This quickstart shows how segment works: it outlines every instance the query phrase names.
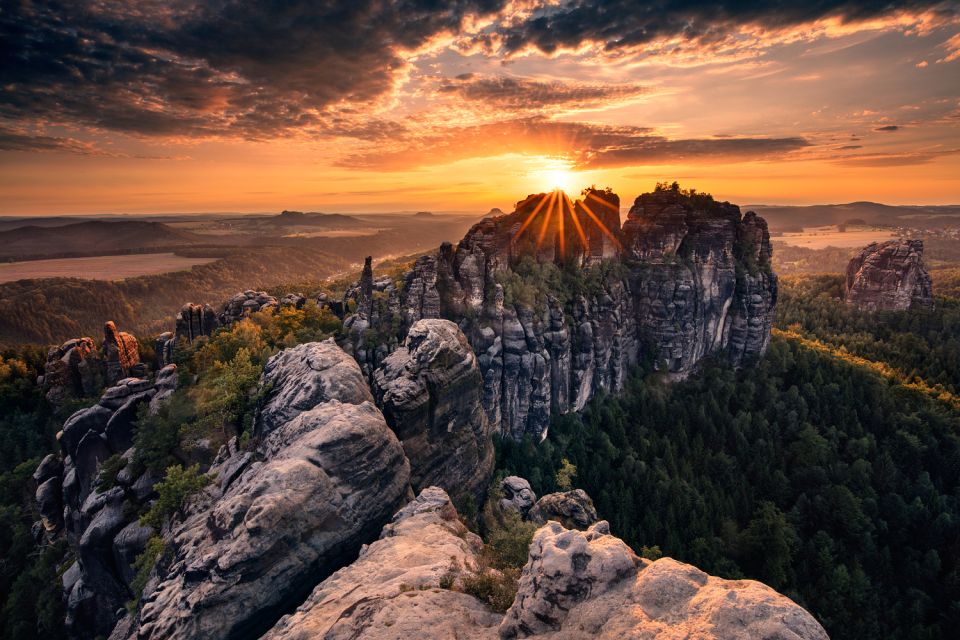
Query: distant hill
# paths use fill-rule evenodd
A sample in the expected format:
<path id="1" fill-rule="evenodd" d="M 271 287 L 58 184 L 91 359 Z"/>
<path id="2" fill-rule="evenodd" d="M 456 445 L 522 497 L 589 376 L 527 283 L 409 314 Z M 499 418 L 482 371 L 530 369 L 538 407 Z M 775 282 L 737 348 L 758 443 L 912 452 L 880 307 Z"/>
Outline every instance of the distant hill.
<path id="1" fill-rule="evenodd" d="M 0 232 L 0 260 L 31 259 L 46 257 L 69 257 L 83 255 L 106 255 L 124 252 L 133 252 L 156 248 L 169 248 L 203 244 L 218 243 L 217 238 L 176 229 L 162 223 L 132 220 L 114 221 L 92 220 L 51 227 L 30 225 Z"/>
<path id="2" fill-rule="evenodd" d="M 302 226 L 321 227 L 329 229 L 342 229 L 363 226 L 364 222 L 356 218 L 342 214 L 328 214 L 324 213 L 289 211 L 285 210 L 278 215 L 266 218 L 265 222 L 278 226 Z"/>
<path id="3" fill-rule="evenodd" d="M 941 227 L 947 224 L 960 225 L 960 205 L 924 206 L 896 206 L 864 201 L 844 204 L 801 206 L 765 205 L 745 205 L 740 208 L 745 211 L 755 211 L 766 219 L 772 231 L 784 232 L 807 227 L 859 222 L 874 225 L 885 225 L 921 228 L 932 228 Z"/>

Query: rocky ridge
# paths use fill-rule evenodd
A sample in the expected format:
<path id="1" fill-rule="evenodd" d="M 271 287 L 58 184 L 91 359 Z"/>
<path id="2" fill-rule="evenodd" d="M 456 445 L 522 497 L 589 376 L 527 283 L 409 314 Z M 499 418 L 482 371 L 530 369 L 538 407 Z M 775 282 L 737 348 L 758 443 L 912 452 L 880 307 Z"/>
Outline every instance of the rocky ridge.
<path id="1" fill-rule="evenodd" d="M 545 437 L 551 413 L 582 409 L 598 390 L 620 390 L 631 367 L 647 357 L 674 376 L 688 375 L 708 354 L 717 354 L 736 366 L 758 358 L 768 345 L 778 284 L 769 264 L 772 252 L 766 223 L 750 211 L 742 216 L 737 206 L 670 188 L 638 196 L 621 227 L 617 195 L 591 188 L 575 203 L 559 192 L 533 195 L 518 204 L 514 213 L 484 218 L 455 247 L 445 243 L 437 253 L 420 257 L 401 284 L 375 278 L 368 260 L 361 282 L 345 294 L 342 308 L 356 310 L 345 317 L 341 345 L 356 358 L 369 377 L 401 343 L 410 325 L 423 318 L 448 318 L 458 323 L 476 353 L 483 381 L 483 406 L 495 431 L 513 439 Z"/>
<path id="2" fill-rule="evenodd" d="M 848 304 L 867 311 L 892 310 L 905 310 L 915 308 L 933 308 L 932 281 L 923 264 L 923 240 L 891 240 L 881 243 L 871 243 L 848 263 L 845 281 L 845 300 Z"/>
<path id="3" fill-rule="evenodd" d="M 225 451 L 210 470 L 217 480 L 169 534 L 171 561 L 158 565 L 134 618 L 121 624 L 111 638 L 165 639 L 258 638 L 291 602 L 301 602 L 317 580 L 352 560 L 361 544 L 372 537 L 407 498 L 410 468 L 399 442 L 384 421 L 355 362 L 330 341 L 298 345 L 273 357 L 264 371 L 262 385 L 270 390 L 255 429 L 261 438 L 255 452 Z"/>
<path id="4" fill-rule="evenodd" d="M 142 378 L 124 378 L 105 391 L 97 404 L 74 413 L 66 421 L 59 435 L 60 455 L 50 454 L 41 462 L 34 475 L 38 488 L 36 494 L 43 530 L 37 537 L 54 538 L 63 534 L 75 550 L 76 561 L 64 575 L 64 586 L 67 602 L 67 628 L 74 636 L 109 634 L 117 618 L 116 614 L 132 596 L 133 563 L 153 532 L 137 522 L 136 510 L 127 506 L 147 503 L 154 495 L 154 486 L 158 479 L 148 471 L 134 472 L 131 464 L 134 423 L 141 405 L 155 406 L 174 391 L 177 383 L 176 365 L 170 365 L 158 372 L 154 380 Z M 114 478 L 105 477 L 104 462 L 119 455 L 119 462 Z"/>

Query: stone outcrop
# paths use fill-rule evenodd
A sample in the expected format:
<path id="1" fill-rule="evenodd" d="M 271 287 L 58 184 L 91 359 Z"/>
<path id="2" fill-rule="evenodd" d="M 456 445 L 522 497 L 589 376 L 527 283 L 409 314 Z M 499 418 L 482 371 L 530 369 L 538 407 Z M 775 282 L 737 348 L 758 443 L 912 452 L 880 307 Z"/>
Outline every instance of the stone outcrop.
<path id="1" fill-rule="evenodd" d="M 492 433 L 482 405 L 482 380 L 475 355 L 466 338 L 455 323 L 445 320 L 431 319 L 417 321 L 408 332 L 404 345 L 388 356 L 373 376 L 373 392 L 388 424 L 400 440 L 411 466 L 411 483 L 415 491 L 438 485 L 456 497 L 471 495 L 479 502 L 489 483 L 494 468 Z"/>
<path id="2" fill-rule="evenodd" d="M 304 600 L 316 583 L 352 560 L 363 543 L 373 540 L 409 493 L 409 468 L 401 446 L 376 407 L 357 364 L 330 341 L 300 345 L 277 354 L 268 362 L 261 383 L 267 394 L 255 428 L 259 439 L 255 451 L 240 451 L 234 446 L 222 452 L 209 472 L 217 481 L 190 507 L 182 521 L 175 522 L 168 537 L 169 562 L 159 564 L 134 616 L 120 624 L 112 638 L 165 639 L 258 638 L 285 612 Z"/>
<path id="3" fill-rule="evenodd" d="M 923 264 L 923 240 L 892 240 L 881 243 L 871 243 L 851 260 L 847 267 L 845 283 L 845 300 L 848 304 L 867 311 L 892 310 L 905 310 L 915 308 L 933 308 L 932 281 Z"/>
<path id="4" fill-rule="evenodd" d="M 610 534 L 606 521 L 597 522 L 585 532 L 567 529 L 553 521 L 536 532 L 513 604 L 504 617 L 494 613 L 462 591 L 463 579 L 479 565 L 479 540 L 463 527 L 447 495 L 437 488 L 427 488 L 385 527 L 379 540 L 364 548 L 358 560 L 321 582 L 296 612 L 283 618 L 263 637 L 269 640 L 291 640 L 357 638 L 384 640 L 472 638 L 484 640 L 538 637 L 571 640 L 638 638 L 706 638 L 742 640 L 757 638 L 790 638 L 796 640 L 826 640 L 827 635 L 810 614 L 774 590 L 754 581 L 730 581 L 710 576 L 695 568 L 666 558 L 653 562 L 637 557 L 624 542 Z"/>
<path id="5" fill-rule="evenodd" d="M 301 309 L 306 302 L 306 297 L 298 293 L 291 293 L 284 296 L 279 300 L 263 291 L 248 290 L 236 294 L 222 305 L 222 310 L 219 314 L 208 304 L 187 303 L 182 306 L 176 317 L 175 331 L 161 333 L 156 339 L 156 348 L 159 366 L 171 363 L 173 359 L 173 351 L 178 341 L 185 340 L 189 345 L 199 338 L 212 336 L 216 330 L 222 326 L 226 326 L 250 314 L 271 308 L 286 307 Z"/>
<path id="6" fill-rule="evenodd" d="M 545 437 L 551 413 L 582 409 L 598 390 L 620 390 L 631 367 L 646 358 L 674 376 L 686 376 L 709 354 L 718 354 L 736 367 L 759 357 L 768 345 L 778 284 L 770 266 L 771 248 L 766 222 L 751 212 L 742 216 L 737 206 L 667 188 L 639 196 L 622 227 L 619 221 L 619 198 L 611 192 L 590 189 L 575 203 L 561 193 L 529 195 L 511 214 L 484 218 L 455 247 L 445 243 L 436 254 L 419 257 L 400 288 L 388 283 L 381 289 L 372 273 L 346 294 L 344 307 L 358 310 L 345 318 L 342 346 L 356 358 L 369 378 L 391 352 L 400 347 L 407 329 L 420 319 L 442 317 L 457 321 L 477 355 L 483 382 L 483 405 L 493 430 L 513 439 Z"/>
<path id="7" fill-rule="evenodd" d="M 106 370 L 106 380 L 108 384 L 112 384 L 129 375 L 143 375 L 147 372 L 140 361 L 139 350 L 139 345 L 135 336 L 125 332 L 119 331 L 113 321 L 107 321 L 104 326 L 104 340 L 103 347 Z"/>
<path id="8" fill-rule="evenodd" d="M 506 510 L 511 510 L 519 514 L 522 518 L 526 518 L 530 510 L 536 502 L 536 496 L 527 480 L 517 476 L 507 476 L 501 482 L 500 488 L 503 495 L 499 503 L 500 508 Z"/>
<path id="9" fill-rule="evenodd" d="M 67 341 L 59 346 L 51 348 L 48 353 L 43 376 L 39 383 L 45 393 L 46 398 L 53 404 L 59 405 L 69 397 L 80 397 L 94 395 L 103 385 L 103 364 L 102 359 L 93 339 L 88 337 L 82 337 Z"/>
<path id="10" fill-rule="evenodd" d="M 538 500 L 528 481 L 523 478 L 515 476 L 507 476 L 500 483 L 501 498 L 498 505 L 501 510 L 516 512 L 524 520 L 542 525 L 551 520 L 558 521 L 568 528 L 585 529 L 597 521 L 598 517 L 592 500 L 586 492 L 580 489 L 575 489 L 570 491 L 553 493 L 545 495 Z"/>
<path id="11" fill-rule="evenodd" d="M 597 512 L 589 495 L 581 489 L 575 489 L 570 491 L 548 494 L 540 498 L 527 514 L 527 519 L 539 525 L 545 524 L 549 521 L 558 521 L 567 528 L 586 529 L 597 521 Z"/>
<path id="12" fill-rule="evenodd" d="M 316 638 L 363 638 L 367 640 L 407 640 L 413 638 L 465 638 L 495 640 L 501 617 L 471 596 L 449 589 L 455 585 L 451 576 L 444 580 L 451 566 L 464 567 L 477 565 L 482 542 L 461 523 L 447 494 L 438 488 L 429 487 L 395 515 L 392 522 L 384 527 L 379 539 L 363 549 L 358 559 L 320 583 L 294 614 L 285 617 L 265 636 L 265 640 L 306 640 Z"/>
<path id="13" fill-rule="evenodd" d="M 527 565 L 523 569 L 516 598 L 498 629 L 503 640 L 532 637 L 571 640 L 617 640 L 630 637 L 695 638 L 726 640 L 750 640 L 756 638 L 789 638 L 809 640 L 827 640 L 827 634 L 811 615 L 790 600 L 757 581 L 731 581 L 710 576 L 696 568 L 665 557 L 654 562 L 638 558 L 626 544 L 610 534 L 607 522 L 601 520 L 584 532 L 567 529 L 552 521 L 535 533 Z"/>
<path id="14" fill-rule="evenodd" d="M 137 510 L 153 497 L 156 478 L 148 472 L 134 474 L 131 470 L 133 432 L 138 410 L 148 402 L 154 409 L 174 391 L 177 381 L 175 364 L 159 371 L 155 379 L 124 378 L 105 391 L 97 404 L 76 412 L 66 420 L 59 435 L 60 455 L 48 455 L 33 474 L 38 486 L 36 497 L 45 535 L 51 539 L 64 534 L 75 551 L 76 562 L 68 573 L 72 578 L 65 583 L 67 600 L 67 628 L 75 638 L 109 634 L 116 621 L 116 613 L 132 597 L 133 561 L 142 550 L 151 532 L 137 524 Z M 121 463 L 113 470 L 115 477 L 103 477 L 105 460 L 118 455 Z"/>
<path id="15" fill-rule="evenodd" d="M 279 307 L 279 301 L 274 297 L 263 291 L 247 290 L 236 294 L 227 301 L 218 317 L 219 324 L 224 327 L 244 317 L 244 316 L 271 308 Z"/>

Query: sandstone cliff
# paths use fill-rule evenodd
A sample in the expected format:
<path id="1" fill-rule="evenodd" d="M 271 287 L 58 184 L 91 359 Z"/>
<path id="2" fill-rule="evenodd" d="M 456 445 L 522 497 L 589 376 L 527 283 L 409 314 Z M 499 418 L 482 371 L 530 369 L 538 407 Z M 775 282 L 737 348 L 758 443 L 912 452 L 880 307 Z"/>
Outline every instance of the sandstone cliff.
<path id="1" fill-rule="evenodd" d="M 771 248 L 766 223 L 753 213 L 741 215 L 737 206 L 671 188 L 638 196 L 621 227 L 617 195 L 591 188 L 575 203 L 560 192 L 528 196 L 511 214 L 489 217 L 476 224 L 455 247 L 445 243 L 437 253 L 420 257 L 401 285 L 375 278 L 368 264 L 361 283 L 346 293 L 344 307 L 357 310 L 345 319 L 342 346 L 352 353 L 368 376 L 401 344 L 408 328 L 422 318 L 448 318 L 458 323 L 476 352 L 483 381 L 483 406 L 495 431 L 517 440 L 528 434 L 536 441 L 545 437 L 551 413 L 582 409 L 597 390 L 620 390 L 631 367 L 643 359 L 653 359 L 661 369 L 679 377 L 689 374 L 706 355 L 716 354 L 737 366 L 760 356 L 768 344 L 778 284 L 770 266 Z"/>
<path id="2" fill-rule="evenodd" d="M 256 430 L 260 440 L 255 452 L 228 451 L 210 470 L 218 480 L 169 534 L 172 560 L 159 564 L 145 591 L 140 609 L 114 631 L 113 638 L 166 639 L 258 638 L 289 605 L 303 600 L 317 581 L 352 560 L 362 543 L 370 540 L 406 499 L 410 469 L 400 444 L 385 423 L 355 362 L 331 342 L 305 344 L 280 352 L 266 365 L 262 387 L 269 390 Z"/>
<path id="3" fill-rule="evenodd" d="M 890 310 L 904 310 L 914 308 L 929 308 L 933 307 L 932 281 L 923 264 L 923 240 L 892 240 L 881 243 L 871 243 L 851 260 L 847 267 L 845 283 L 845 299 L 847 303 L 867 311 Z"/>
<path id="4" fill-rule="evenodd" d="M 482 380 L 475 355 L 462 332 L 450 320 L 420 320 L 412 326 L 403 345 L 386 358 L 382 366 L 373 375 L 373 392 L 388 424 L 400 440 L 411 465 L 411 483 L 415 491 L 436 485 L 457 497 L 472 496 L 479 502 L 487 488 L 494 464 L 491 431 L 481 400 Z"/>

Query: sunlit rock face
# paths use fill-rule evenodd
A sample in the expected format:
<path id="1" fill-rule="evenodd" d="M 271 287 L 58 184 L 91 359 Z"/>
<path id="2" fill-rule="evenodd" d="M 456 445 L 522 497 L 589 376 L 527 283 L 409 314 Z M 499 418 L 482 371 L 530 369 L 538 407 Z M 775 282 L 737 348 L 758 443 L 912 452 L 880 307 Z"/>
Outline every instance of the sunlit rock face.
<path id="1" fill-rule="evenodd" d="M 867 311 L 890 310 L 905 310 L 913 308 L 929 308 L 933 306 L 932 281 L 923 264 L 923 240 L 892 240 L 887 242 L 870 244 L 851 260 L 847 268 L 845 286 L 845 299 L 847 303 Z"/>
<path id="2" fill-rule="evenodd" d="M 772 252 L 766 223 L 752 212 L 742 215 L 737 206 L 669 188 L 638 196 L 621 226 L 619 196 L 607 190 L 587 189 L 576 202 L 561 192 L 528 196 L 509 214 L 488 217 L 476 224 L 456 246 L 446 244 L 435 254 L 419 258 L 401 287 L 388 292 L 368 313 L 346 318 L 346 326 L 361 322 L 366 335 L 376 335 L 373 341 L 352 340 L 347 346 L 369 378 L 414 322 L 424 318 L 446 318 L 458 323 L 477 355 L 483 382 L 483 405 L 493 430 L 513 439 L 544 439 L 552 413 L 582 409 L 598 390 L 621 390 L 632 367 L 644 359 L 676 378 L 689 374 L 706 355 L 716 354 L 736 367 L 756 359 L 768 345 L 778 282 L 769 264 Z"/>

